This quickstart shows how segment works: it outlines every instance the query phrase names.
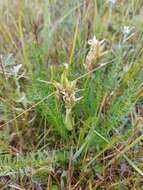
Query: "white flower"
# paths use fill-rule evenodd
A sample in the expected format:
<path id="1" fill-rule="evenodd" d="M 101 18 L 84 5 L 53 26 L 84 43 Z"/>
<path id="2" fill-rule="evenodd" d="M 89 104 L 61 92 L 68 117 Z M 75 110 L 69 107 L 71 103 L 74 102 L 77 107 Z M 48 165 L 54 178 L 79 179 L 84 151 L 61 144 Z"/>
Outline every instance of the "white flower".
<path id="1" fill-rule="evenodd" d="M 69 68 L 69 64 L 67 63 L 63 63 L 64 66 L 67 70 Z"/>
<path id="2" fill-rule="evenodd" d="M 125 26 L 124 26 L 122 31 L 125 36 L 126 34 L 126 36 L 130 34 L 134 28 L 135 27 Z"/>
<path id="3" fill-rule="evenodd" d="M 103 40 L 99 41 L 96 37 L 97 36 L 93 36 L 93 38 L 89 40 L 88 39 L 88 44 L 92 46 L 100 45 L 104 45 L 103 44 L 105 40 Z"/>
<path id="4" fill-rule="evenodd" d="M 12 72 L 15 76 L 16 75 L 18 74 L 20 69 L 22 66 L 22 64 L 21 64 L 14 66 L 12 70 Z"/>
<path id="5" fill-rule="evenodd" d="M 108 0 L 108 4 L 109 3 L 113 5 L 115 4 L 117 0 Z"/>

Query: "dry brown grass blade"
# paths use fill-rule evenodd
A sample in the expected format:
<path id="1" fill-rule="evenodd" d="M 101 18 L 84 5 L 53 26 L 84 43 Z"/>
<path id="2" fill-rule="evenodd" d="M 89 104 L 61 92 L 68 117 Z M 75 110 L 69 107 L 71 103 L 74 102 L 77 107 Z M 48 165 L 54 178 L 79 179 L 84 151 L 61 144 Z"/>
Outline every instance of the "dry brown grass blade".
<path id="1" fill-rule="evenodd" d="M 53 92 L 39 101 L 33 105 L 29 108 L 25 110 L 14 118 L 13 118 L 5 123 L 1 125 L 0 124 L 0 128 L 1 128 L 16 120 L 16 119 L 20 117 L 24 114 L 30 111 L 34 108 L 40 104 L 44 101 L 51 97 L 52 96 L 56 93 L 56 92 L 57 91 Z"/>

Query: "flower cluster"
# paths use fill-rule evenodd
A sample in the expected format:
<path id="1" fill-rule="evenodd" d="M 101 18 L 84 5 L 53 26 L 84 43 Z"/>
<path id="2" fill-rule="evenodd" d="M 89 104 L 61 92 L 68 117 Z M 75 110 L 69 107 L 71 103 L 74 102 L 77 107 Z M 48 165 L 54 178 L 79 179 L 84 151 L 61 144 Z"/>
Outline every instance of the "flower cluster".
<path id="1" fill-rule="evenodd" d="M 69 81 L 67 77 L 67 71 L 65 70 L 61 76 L 61 80 L 60 82 L 56 82 L 55 80 L 54 85 L 56 87 L 57 91 L 57 95 L 58 99 L 62 100 L 64 104 L 66 112 L 65 120 L 65 124 L 68 130 L 72 130 L 73 126 L 72 112 L 73 107 L 75 106 L 77 101 L 78 101 L 83 97 L 76 97 L 77 92 L 79 92 L 79 90 L 76 86 L 77 82 L 76 80 L 72 81 Z"/>
<path id="2" fill-rule="evenodd" d="M 89 46 L 90 44 L 90 49 L 86 57 L 86 62 L 85 67 L 89 70 L 91 70 L 93 67 L 95 62 L 97 62 L 97 60 L 108 52 L 108 51 L 103 50 L 105 49 L 105 40 L 103 40 L 99 41 L 95 36 L 93 38 L 88 41 Z"/>

